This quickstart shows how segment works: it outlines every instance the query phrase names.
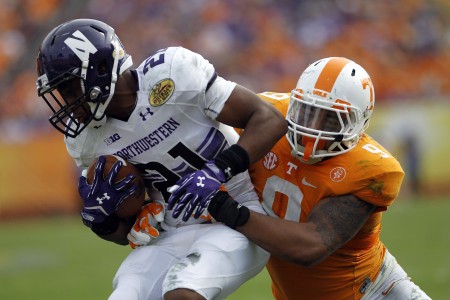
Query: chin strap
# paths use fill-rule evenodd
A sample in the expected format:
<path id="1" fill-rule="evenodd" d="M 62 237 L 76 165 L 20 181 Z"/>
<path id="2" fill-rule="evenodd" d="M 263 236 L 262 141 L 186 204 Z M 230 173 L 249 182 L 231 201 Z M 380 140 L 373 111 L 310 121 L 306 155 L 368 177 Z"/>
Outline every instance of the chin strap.
<path id="1" fill-rule="evenodd" d="M 305 136 L 302 136 L 302 143 L 304 146 L 305 144 L 304 149 L 303 161 L 307 161 L 310 160 L 310 156 L 318 150 L 322 150 L 325 147 L 326 143 L 325 141 L 320 139 L 318 141 L 314 138 L 309 137 Z"/>
<path id="2" fill-rule="evenodd" d="M 132 57 L 131 55 L 127 55 L 127 57 L 124 62 L 120 65 L 119 71 L 119 75 L 120 75 L 125 71 L 130 68 L 133 64 Z"/>
<path id="3" fill-rule="evenodd" d="M 323 157 L 320 157 L 310 158 L 306 160 L 305 160 L 304 156 L 300 156 L 297 151 L 298 150 L 292 149 L 291 154 L 298 159 L 301 163 L 311 165 L 309 164 L 314 164 L 319 162 L 323 160 Z"/>
<path id="4" fill-rule="evenodd" d="M 129 55 L 122 64 L 118 67 L 118 63 L 121 55 L 115 55 L 114 59 L 113 70 L 110 87 L 110 91 L 109 96 L 104 103 L 99 104 L 91 102 L 88 103 L 90 107 L 91 111 L 94 115 L 94 117 L 91 123 L 94 123 L 93 126 L 98 127 L 102 126 L 106 122 L 105 113 L 106 109 L 111 101 L 115 91 L 115 86 L 119 75 L 120 75 L 125 71 L 131 67 L 133 63 L 131 55 Z M 113 53 L 118 53 L 122 50 L 117 40 L 114 40 L 112 43 L 115 49 Z M 118 75 L 115 70 L 117 70 L 119 67 Z"/>

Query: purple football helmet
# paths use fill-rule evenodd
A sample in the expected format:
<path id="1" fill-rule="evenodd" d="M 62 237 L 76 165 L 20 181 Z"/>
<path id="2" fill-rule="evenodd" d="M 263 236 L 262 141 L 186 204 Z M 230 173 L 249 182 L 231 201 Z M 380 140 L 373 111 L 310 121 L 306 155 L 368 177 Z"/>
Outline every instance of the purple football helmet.
<path id="1" fill-rule="evenodd" d="M 114 94 L 115 86 L 118 76 L 133 65 L 131 56 L 127 54 L 122 44 L 112 28 L 108 25 L 100 21 L 88 19 L 77 19 L 62 24 L 53 29 L 46 37 L 40 47 L 37 57 L 36 66 L 38 75 L 37 86 L 38 96 L 42 97 L 54 114 L 48 119 L 55 128 L 69 137 L 77 137 L 86 126 L 101 126 L 105 121 L 105 111 Z"/>

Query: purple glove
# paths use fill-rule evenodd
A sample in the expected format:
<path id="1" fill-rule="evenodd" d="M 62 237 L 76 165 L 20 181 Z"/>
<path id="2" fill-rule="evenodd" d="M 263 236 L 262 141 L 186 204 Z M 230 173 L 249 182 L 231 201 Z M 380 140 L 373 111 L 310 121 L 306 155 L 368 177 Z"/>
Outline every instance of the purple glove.
<path id="1" fill-rule="evenodd" d="M 103 178 L 103 171 L 106 160 L 104 156 L 100 156 L 95 167 L 92 185 L 88 185 L 85 175 L 80 176 L 78 184 L 78 190 L 81 197 L 83 199 L 84 205 L 81 215 L 85 226 L 92 227 L 92 223 L 102 223 L 108 216 L 116 211 L 117 207 L 121 204 L 124 199 L 135 192 L 137 188 L 137 184 L 129 185 L 135 176 L 131 174 L 127 176 L 123 179 L 115 183 L 115 179 L 119 171 L 123 164 L 120 160 L 113 165 L 106 178 Z"/>
<path id="2" fill-rule="evenodd" d="M 220 187 L 226 180 L 224 172 L 211 160 L 206 162 L 203 168 L 195 172 L 181 178 L 174 186 L 168 190 L 172 193 L 168 201 L 167 209 L 170 210 L 174 209 L 172 216 L 176 219 L 186 206 L 186 209 L 183 215 L 182 220 L 186 222 L 192 214 L 195 208 L 197 208 L 194 215 L 195 219 L 199 218 L 207 207 L 213 196 L 216 194 Z"/>

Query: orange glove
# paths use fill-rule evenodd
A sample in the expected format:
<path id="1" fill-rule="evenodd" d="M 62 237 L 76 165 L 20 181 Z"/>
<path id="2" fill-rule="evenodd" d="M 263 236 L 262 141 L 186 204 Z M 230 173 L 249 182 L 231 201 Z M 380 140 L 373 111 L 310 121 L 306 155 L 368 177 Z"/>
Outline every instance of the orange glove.
<path id="1" fill-rule="evenodd" d="M 165 206 L 163 202 L 155 201 L 150 203 L 143 206 L 132 229 L 130 231 L 127 236 L 130 246 L 134 249 L 141 246 L 149 244 L 151 241 L 159 236 L 159 232 L 156 227 L 160 223 L 164 221 Z"/>

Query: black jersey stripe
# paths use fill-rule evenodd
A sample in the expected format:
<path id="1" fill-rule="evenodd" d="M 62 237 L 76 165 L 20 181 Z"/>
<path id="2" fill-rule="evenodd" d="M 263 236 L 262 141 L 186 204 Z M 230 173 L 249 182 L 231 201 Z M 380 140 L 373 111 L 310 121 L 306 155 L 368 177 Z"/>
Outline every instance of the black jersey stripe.
<path id="1" fill-rule="evenodd" d="M 206 92 L 208 91 L 211 86 L 215 81 L 216 80 L 218 75 L 217 75 L 216 71 L 209 81 L 206 87 Z"/>

